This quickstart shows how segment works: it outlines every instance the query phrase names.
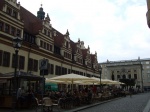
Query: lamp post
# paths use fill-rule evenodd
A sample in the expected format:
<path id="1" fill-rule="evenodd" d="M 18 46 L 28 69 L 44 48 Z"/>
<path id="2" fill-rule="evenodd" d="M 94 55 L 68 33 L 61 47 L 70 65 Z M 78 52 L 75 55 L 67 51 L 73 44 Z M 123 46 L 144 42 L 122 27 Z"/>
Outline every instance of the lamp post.
<path id="1" fill-rule="evenodd" d="M 99 70 L 100 76 L 100 92 L 102 88 L 101 85 L 101 76 L 102 70 L 101 65 Z"/>
<path id="2" fill-rule="evenodd" d="M 20 47 L 21 49 L 22 42 L 22 38 L 20 38 L 17 34 L 17 37 L 14 37 L 12 41 L 14 49 L 15 49 L 15 69 L 14 74 L 14 78 L 13 82 L 14 80 L 13 84 L 14 82 L 13 91 L 13 106 L 12 104 L 13 108 L 13 112 L 15 111 L 17 98 L 17 92 L 18 86 L 17 82 L 18 84 L 17 78 L 17 74 L 18 60 L 18 54 Z"/>
<path id="3" fill-rule="evenodd" d="M 142 92 L 144 92 L 143 83 L 143 76 L 142 72 L 143 68 L 141 61 L 140 60 L 141 72 L 141 84 L 142 88 L 141 86 Z"/>

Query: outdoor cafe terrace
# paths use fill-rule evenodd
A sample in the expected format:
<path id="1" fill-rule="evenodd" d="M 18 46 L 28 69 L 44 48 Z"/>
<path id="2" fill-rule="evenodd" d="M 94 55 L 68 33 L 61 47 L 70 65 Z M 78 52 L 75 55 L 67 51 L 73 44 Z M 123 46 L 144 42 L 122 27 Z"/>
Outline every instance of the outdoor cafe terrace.
<path id="1" fill-rule="evenodd" d="M 24 77 L 22 76 L 18 85 L 19 87 L 17 94 L 17 103 L 16 107 L 19 109 L 24 109 L 33 108 L 33 106 L 37 110 L 41 109 L 42 106 L 47 110 L 51 111 L 53 106 L 57 106 L 58 109 L 68 109 L 75 108 L 81 106 L 103 101 L 111 99 L 118 97 L 126 96 L 127 92 L 120 88 L 122 86 L 115 86 L 116 85 L 121 85 L 122 83 L 110 80 L 94 78 L 95 77 L 91 78 L 75 74 L 67 74 L 69 75 L 56 76 L 58 77 L 50 78 L 46 78 L 44 83 L 50 82 L 52 83 L 56 83 L 59 85 L 64 85 L 65 88 L 60 88 L 60 90 L 56 91 L 47 90 L 43 91 L 42 88 L 33 88 L 32 86 L 33 82 L 36 82 L 37 86 L 37 87 L 41 85 L 40 82 L 42 82 L 42 77 L 36 77 L 36 80 L 28 80 L 31 78 Z M 3 92 L 0 97 L 4 102 L 1 102 L 3 106 L 5 101 L 5 106 L 3 107 L 10 108 L 11 108 L 12 101 L 13 100 L 9 101 L 9 106 L 7 105 L 8 101 L 8 96 L 11 96 L 11 94 L 7 95 L 7 99 L 6 97 L 4 100 L 3 96 L 6 96 Z M 31 84 L 31 86 L 31 87 L 28 87 L 29 91 L 25 91 L 25 86 L 21 86 L 22 80 L 23 77 L 23 81 L 29 81 L 30 83 L 27 83 L 27 86 L 30 86 L 29 84 Z M 103 85 L 107 85 L 105 84 L 114 85 L 112 86 L 101 86 Z M 10 83 L 12 77 L 9 77 Z M 71 85 L 70 88 L 68 88 L 68 85 Z M 36 91 L 34 90 L 39 89 Z M 9 76 L 11 76 L 10 73 Z M 2 80 L 2 75 L 1 78 Z"/>

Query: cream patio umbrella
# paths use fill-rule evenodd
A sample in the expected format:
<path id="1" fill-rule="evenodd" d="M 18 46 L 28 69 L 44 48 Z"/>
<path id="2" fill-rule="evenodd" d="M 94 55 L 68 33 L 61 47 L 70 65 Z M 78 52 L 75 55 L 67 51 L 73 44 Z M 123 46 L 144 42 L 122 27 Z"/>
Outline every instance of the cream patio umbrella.
<path id="1" fill-rule="evenodd" d="M 54 83 L 61 84 L 67 84 L 68 82 L 57 80 L 52 80 L 48 78 L 46 78 L 46 82 Z"/>
<path id="2" fill-rule="evenodd" d="M 87 80 L 85 81 L 89 80 L 87 81 L 94 80 L 92 79 L 91 78 L 80 75 L 72 73 L 70 74 L 69 74 L 58 76 L 51 78 L 49 79 L 54 80 L 67 81 L 71 81 L 72 87 L 72 94 L 73 92 L 73 85 L 75 81 L 80 81 Z"/>
<path id="3" fill-rule="evenodd" d="M 90 79 L 94 79 L 93 82 L 91 80 L 90 82 L 99 84 L 100 82 L 100 78 L 93 77 Z M 110 83 L 112 81 L 108 79 L 101 79 L 101 83 L 104 84 Z"/>
<path id="4" fill-rule="evenodd" d="M 81 80 L 83 81 L 75 81 L 73 82 L 79 85 L 92 85 L 94 84 L 85 80 Z"/>
<path id="5" fill-rule="evenodd" d="M 118 81 L 112 81 L 106 84 L 116 85 L 120 85 L 122 83 Z"/>

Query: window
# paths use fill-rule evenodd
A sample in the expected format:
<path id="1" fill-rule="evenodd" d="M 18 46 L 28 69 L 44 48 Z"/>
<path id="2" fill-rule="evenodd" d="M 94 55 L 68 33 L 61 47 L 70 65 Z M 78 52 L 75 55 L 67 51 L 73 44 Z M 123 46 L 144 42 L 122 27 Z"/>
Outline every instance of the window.
<path id="1" fill-rule="evenodd" d="M 15 54 L 13 54 L 12 59 L 12 68 L 15 68 L 16 65 Z"/>
<path id="2" fill-rule="evenodd" d="M 38 70 L 38 60 L 34 60 L 34 65 L 33 63 L 34 66 L 33 71 L 37 72 Z"/>
<path id="3" fill-rule="evenodd" d="M 134 74 L 134 79 L 137 79 L 137 74 Z"/>
<path id="4" fill-rule="evenodd" d="M 49 50 L 49 46 L 50 47 L 48 43 L 47 44 L 47 50 Z"/>
<path id="5" fill-rule="evenodd" d="M 50 32 L 48 32 L 48 37 L 50 37 Z"/>
<path id="6" fill-rule="evenodd" d="M 78 73 L 81 75 L 83 75 L 83 72 Z"/>
<path id="7" fill-rule="evenodd" d="M 10 15 L 11 15 L 12 11 L 12 9 L 8 7 L 7 8 L 6 13 Z"/>
<path id="8" fill-rule="evenodd" d="M 15 36 L 15 28 L 13 27 L 11 27 L 11 35 Z"/>
<path id="9" fill-rule="evenodd" d="M 62 68 L 62 75 L 67 74 L 67 68 L 63 67 Z"/>
<path id="10" fill-rule="evenodd" d="M 50 45 L 50 51 L 52 51 L 52 45 Z"/>
<path id="11" fill-rule="evenodd" d="M 38 70 L 38 60 L 35 60 L 31 58 L 29 58 L 28 67 L 29 72 L 30 71 L 34 71 L 37 72 Z"/>
<path id="12" fill-rule="evenodd" d="M 3 22 L 0 22 L 0 31 L 3 31 Z"/>
<path id="13" fill-rule="evenodd" d="M 48 64 L 48 72 L 49 74 L 53 74 L 54 72 L 54 65 L 49 63 Z"/>
<path id="14" fill-rule="evenodd" d="M 70 74 L 71 73 L 71 69 L 68 69 L 68 74 Z"/>
<path id="15" fill-rule="evenodd" d="M 8 24 L 5 24 L 5 32 L 8 33 L 9 33 L 10 27 Z"/>
<path id="16" fill-rule="evenodd" d="M 25 57 L 23 56 L 19 56 L 19 69 L 24 69 L 25 59 Z"/>
<path id="17" fill-rule="evenodd" d="M 45 28 L 44 30 L 44 34 L 46 35 L 47 34 L 47 30 Z"/>
<path id="18" fill-rule="evenodd" d="M 146 64 L 149 64 L 149 61 L 146 61 Z"/>
<path id="19" fill-rule="evenodd" d="M 2 55 L 3 51 L 1 49 L 0 51 L 0 67 L 2 64 Z"/>
<path id="20" fill-rule="evenodd" d="M 54 66 L 55 65 L 51 64 L 51 69 L 50 74 L 53 74 L 54 72 Z"/>
<path id="21" fill-rule="evenodd" d="M 8 67 L 9 67 L 10 61 L 10 53 L 5 51 L 3 53 L 3 66 Z"/>
<path id="22" fill-rule="evenodd" d="M 17 36 L 19 36 L 20 38 L 21 34 L 21 30 L 17 29 Z"/>
<path id="23" fill-rule="evenodd" d="M 61 67 L 56 65 L 55 70 L 55 74 L 57 75 L 61 75 Z"/>
<path id="24" fill-rule="evenodd" d="M 129 73 L 128 78 L 131 79 L 131 74 L 130 75 Z"/>
<path id="25" fill-rule="evenodd" d="M 27 34 L 25 32 L 23 36 L 25 41 L 27 41 Z"/>
<path id="26" fill-rule="evenodd" d="M 112 80 L 114 80 L 114 75 L 112 73 Z"/>
<path id="27" fill-rule="evenodd" d="M 17 12 L 15 11 L 14 10 L 12 16 L 15 18 L 17 18 Z"/>
<path id="28" fill-rule="evenodd" d="M 35 37 L 32 37 L 32 42 L 30 42 L 34 44 L 35 42 Z"/>
<path id="29" fill-rule="evenodd" d="M 68 48 L 68 45 L 69 47 L 67 40 L 66 42 L 66 48 Z"/>
<path id="30" fill-rule="evenodd" d="M 44 42 L 44 49 L 46 49 L 46 42 Z"/>
<path id="31" fill-rule="evenodd" d="M 31 71 L 33 70 L 33 59 L 29 58 L 28 63 L 28 70 Z"/>
<path id="32" fill-rule="evenodd" d="M 120 79 L 120 75 L 117 75 L 117 79 Z"/>
<path id="33" fill-rule="evenodd" d="M 43 41 L 41 39 L 40 44 L 40 46 L 43 47 Z"/>

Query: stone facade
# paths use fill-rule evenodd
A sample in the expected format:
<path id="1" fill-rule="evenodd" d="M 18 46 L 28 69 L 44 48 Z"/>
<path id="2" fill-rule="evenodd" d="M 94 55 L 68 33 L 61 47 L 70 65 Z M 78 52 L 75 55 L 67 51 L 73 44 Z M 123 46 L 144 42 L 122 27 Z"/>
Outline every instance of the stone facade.
<path id="1" fill-rule="evenodd" d="M 49 64 L 48 65 L 48 75 L 45 77 L 53 77 L 57 75 L 61 75 L 70 73 L 74 73 L 90 77 L 93 76 L 99 77 L 99 70 L 97 58 L 97 53 L 93 54 L 90 53 L 90 47 L 86 48 L 83 41 L 77 40 L 77 42 L 72 41 L 68 31 L 64 34 L 61 33 L 54 28 L 53 28 L 51 23 L 50 22 L 50 18 L 48 14 L 47 14 L 45 18 L 45 13 L 42 7 L 42 5 L 40 8 L 38 12 L 38 16 L 37 17 L 19 4 L 21 3 L 17 3 L 17 0 L 0 0 L 0 73 L 4 73 L 3 74 L 7 73 L 14 72 L 14 68 L 15 62 L 14 57 L 15 51 L 12 45 L 12 38 L 18 35 L 23 39 L 23 43 L 22 46 L 19 51 L 18 62 L 18 67 L 17 71 L 19 70 L 25 72 L 40 75 L 39 64 L 39 60 L 44 58 L 48 60 Z"/>
<path id="2" fill-rule="evenodd" d="M 148 59 L 143 59 L 137 58 L 139 59 L 130 60 L 114 61 L 108 61 L 108 60 L 105 62 L 100 63 L 100 65 L 102 68 L 102 78 L 106 78 L 115 80 L 119 80 L 124 78 L 127 79 L 135 79 L 135 84 L 136 82 L 135 86 L 139 86 L 144 88 L 149 88 L 150 86 L 150 61 L 149 57 Z"/>

